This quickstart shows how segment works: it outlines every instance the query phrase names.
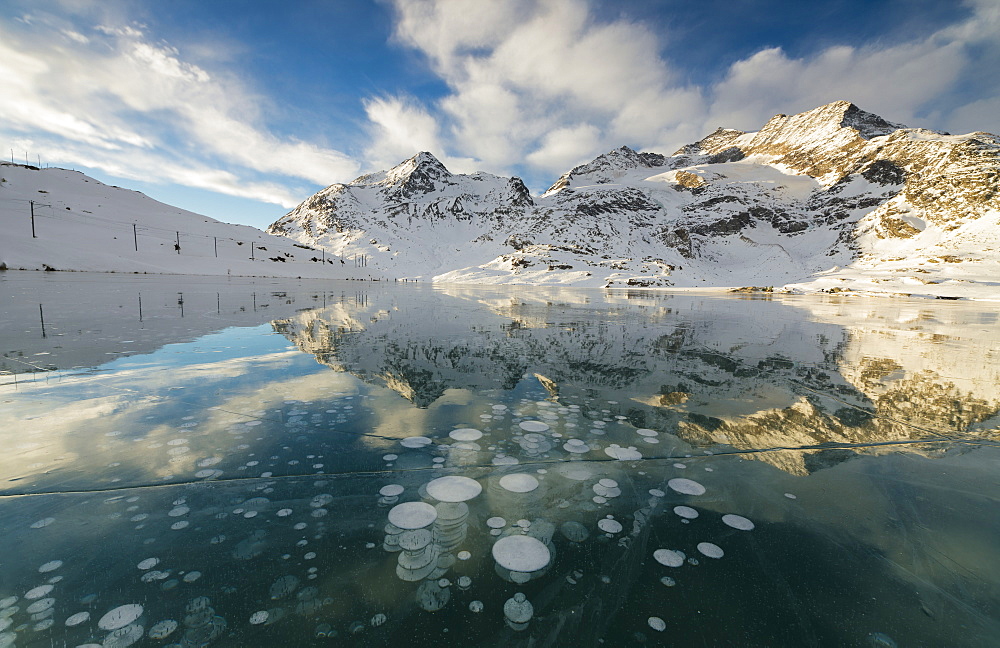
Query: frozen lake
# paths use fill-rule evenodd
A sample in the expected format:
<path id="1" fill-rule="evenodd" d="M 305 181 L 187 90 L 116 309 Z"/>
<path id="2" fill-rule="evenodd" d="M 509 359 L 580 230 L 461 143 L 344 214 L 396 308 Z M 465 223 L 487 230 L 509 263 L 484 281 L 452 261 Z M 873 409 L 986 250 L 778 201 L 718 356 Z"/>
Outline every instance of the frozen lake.
<path id="1" fill-rule="evenodd" d="M 1000 628 L 1000 313 L 995 304 L 890 298 L 665 294 L 594 290 L 5 272 L 0 281 L 0 646 L 690 646 L 997 646 Z"/>

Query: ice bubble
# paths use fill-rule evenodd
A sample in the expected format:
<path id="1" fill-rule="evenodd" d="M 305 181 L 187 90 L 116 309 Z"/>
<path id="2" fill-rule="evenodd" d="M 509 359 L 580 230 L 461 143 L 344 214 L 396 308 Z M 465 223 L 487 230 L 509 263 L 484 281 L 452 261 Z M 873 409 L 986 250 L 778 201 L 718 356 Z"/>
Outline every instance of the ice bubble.
<path id="1" fill-rule="evenodd" d="M 666 494 L 665 492 L 659 489 L 649 489 L 649 494 L 655 497 L 660 498 L 664 497 Z"/>
<path id="2" fill-rule="evenodd" d="M 26 611 L 30 614 L 36 614 L 44 612 L 51 609 L 55 603 L 55 598 L 48 597 L 37 600 L 26 607 Z"/>
<path id="3" fill-rule="evenodd" d="M 518 425 L 521 429 L 527 432 L 533 432 L 535 433 L 544 432 L 550 429 L 549 425 L 540 421 L 529 420 L 527 421 L 523 421 Z"/>
<path id="4" fill-rule="evenodd" d="M 385 497 L 396 497 L 402 493 L 405 489 L 398 484 L 388 484 L 379 489 L 379 494 Z"/>
<path id="5" fill-rule="evenodd" d="M 660 582 L 667 587 L 672 587 L 676 585 L 676 580 L 668 576 L 665 576 L 660 579 Z"/>
<path id="6" fill-rule="evenodd" d="M 398 459 L 398 455 L 390 453 L 383 456 L 382 459 L 385 461 L 390 462 L 394 461 Z"/>
<path id="7" fill-rule="evenodd" d="M 189 583 L 195 582 L 202 575 L 200 571 L 192 571 L 184 575 L 183 580 L 184 582 Z"/>
<path id="8" fill-rule="evenodd" d="M 178 626 L 178 622 L 172 619 L 168 619 L 156 623 L 149 629 L 148 636 L 154 639 L 161 639 L 165 638 L 175 631 Z"/>
<path id="9" fill-rule="evenodd" d="M 45 563 L 38 568 L 38 573 L 46 573 L 57 570 L 63 565 L 63 561 L 59 560 L 54 560 Z"/>
<path id="10" fill-rule="evenodd" d="M 463 502 L 477 497 L 482 491 L 482 485 L 476 480 L 461 476 L 446 476 L 432 480 L 426 484 L 426 491 L 429 496 L 439 501 L 452 503 Z"/>
<path id="11" fill-rule="evenodd" d="M 654 437 L 658 435 L 657 431 L 651 429 L 641 428 L 636 430 L 636 434 L 647 437 Z"/>
<path id="12" fill-rule="evenodd" d="M 755 527 L 754 523 L 750 520 L 744 517 L 733 514 L 727 514 L 722 516 L 722 522 L 733 528 L 746 531 L 753 530 Z"/>
<path id="13" fill-rule="evenodd" d="M 897 648 L 897 643 L 889 636 L 881 632 L 875 632 L 867 635 L 868 644 L 873 648 Z"/>
<path id="14" fill-rule="evenodd" d="M 408 502 L 398 505 L 389 511 L 388 516 L 389 522 L 401 529 L 420 529 L 428 526 L 436 520 L 438 514 L 436 509 L 429 504 L 422 502 Z"/>
<path id="15" fill-rule="evenodd" d="M 386 623 L 387 619 L 386 615 L 382 613 L 378 613 L 371 618 L 370 622 L 372 627 L 378 627 L 383 625 Z"/>
<path id="16" fill-rule="evenodd" d="M 39 520 L 31 524 L 29 528 L 38 529 L 43 528 L 48 526 L 54 522 L 55 518 L 51 517 L 47 517 Z"/>
<path id="17" fill-rule="evenodd" d="M 283 508 L 279 510 L 278 510 L 276 514 L 279 517 L 286 517 L 292 514 L 293 510 L 289 508 Z"/>
<path id="18" fill-rule="evenodd" d="M 79 612 L 72 615 L 65 620 L 65 625 L 71 627 L 79 625 L 89 620 L 90 616 L 89 612 L 83 611 L 85 612 Z"/>
<path id="19" fill-rule="evenodd" d="M 498 455 L 492 459 L 492 464 L 498 466 L 515 465 L 519 464 L 519 460 L 515 457 Z"/>
<path id="20" fill-rule="evenodd" d="M 502 528 L 506 526 L 507 522 L 504 518 L 500 517 L 492 517 L 487 519 L 486 523 L 490 528 L 497 529 Z"/>
<path id="21" fill-rule="evenodd" d="M 620 461 L 634 461 L 642 459 L 642 455 L 635 447 L 631 446 L 624 448 L 616 444 L 612 444 L 603 451 L 609 456 Z"/>
<path id="22" fill-rule="evenodd" d="M 269 615 L 268 611 L 263 610 L 253 613 L 250 617 L 249 622 L 254 625 L 264 624 L 268 619 Z"/>
<path id="23" fill-rule="evenodd" d="M 272 600 L 278 600 L 286 597 L 296 590 L 301 581 L 295 575 L 284 575 L 276 580 L 271 586 L 269 590 L 269 595 Z"/>
<path id="24" fill-rule="evenodd" d="M 610 487 L 606 486 L 599 482 L 592 487 L 593 491 L 601 498 L 614 498 L 621 495 L 621 489 L 617 487 Z M 602 482 L 606 481 L 614 483 L 613 480 L 601 480 Z"/>
<path id="25" fill-rule="evenodd" d="M 54 589 L 52 585 L 47 584 L 33 588 L 24 594 L 24 598 L 30 600 L 38 599 L 43 597 Z"/>
<path id="26" fill-rule="evenodd" d="M 483 437 L 483 432 L 477 429 L 471 428 L 462 428 L 453 430 L 449 433 L 449 437 L 457 441 L 461 441 L 470 442 L 478 440 Z"/>
<path id="27" fill-rule="evenodd" d="M 443 608 L 450 601 L 451 592 L 449 588 L 443 588 L 435 581 L 428 580 L 423 582 L 417 590 L 416 597 L 422 609 L 429 612 L 434 612 Z"/>
<path id="28" fill-rule="evenodd" d="M 168 578 L 170 574 L 168 572 L 157 570 L 147 571 L 147 572 L 143 574 L 140 580 L 145 583 L 149 583 L 158 580 L 163 580 Z"/>
<path id="29" fill-rule="evenodd" d="M 560 532 L 570 541 L 578 543 L 585 541 L 589 536 L 588 528 L 579 522 L 571 520 L 563 523 L 560 527 Z"/>
<path id="30" fill-rule="evenodd" d="M 315 508 L 320 508 L 332 502 L 334 498 L 333 495 L 327 493 L 323 493 L 315 496 L 311 499 L 310 503 L 310 507 Z"/>
<path id="31" fill-rule="evenodd" d="M 704 494 L 706 491 L 705 487 L 699 483 L 689 479 L 683 478 L 675 478 L 668 481 L 668 486 L 676 492 L 689 495 L 695 495 L 695 496 Z"/>
<path id="32" fill-rule="evenodd" d="M 137 568 L 141 570 L 146 570 L 150 569 L 155 566 L 160 562 L 158 558 L 151 557 L 143 560 L 137 564 Z"/>
<path id="33" fill-rule="evenodd" d="M 144 610 L 143 606 L 139 604 L 127 604 L 115 608 L 106 613 L 98 622 L 98 627 L 104 630 L 113 631 L 124 627 L 136 621 L 142 614 Z"/>
<path id="34" fill-rule="evenodd" d="M 605 518 L 599 521 L 597 525 L 601 530 L 607 533 L 616 534 L 623 530 L 622 524 L 613 519 Z"/>
<path id="35" fill-rule="evenodd" d="M 185 528 L 189 525 L 189 521 L 183 520 L 170 525 L 172 530 L 180 530 Z"/>
<path id="36" fill-rule="evenodd" d="M 653 552 L 654 559 L 659 563 L 665 566 L 672 567 L 678 567 L 682 566 L 685 558 L 684 554 L 678 551 L 666 549 L 659 549 Z"/>
<path id="37" fill-rule="evenodd" d="M 414 437 L 409 437 L 405 438 L 400 441 L 401 445 L 407 448 L 414 449 L 423 447 L 432 443 L 430 438 L 422 436 L 416 436 Z"/>
<path id="38" fill-rule="evenodd" d="M 674 513 L 680 517 L 687 519 L 696 519 L 699 515 L 698 511 L 693 508 L 686 506 L 675 506 L 673 509 Z"/>
<path id="39" fill-rule="evenodd" d="M 513 571 L 529 573 L 540 570 L 547 566 L 552 558 L 547 546 L 536 538 L 524 535 L 512 535 L 500 539 L 493 545 L 492 554 L 494 558 L 503 568 Z"/>
<path id="40" fill-rule="evenodd" d="M 707 557 L 718 559 L 724 557 L 724 551 L 718 546 L 712 543 L 702 542 L 697 545 L 698 551 Z"/>
<path id="41" fill-rule="evenodd" d="M 318 587 L 311 586 L 302 589 L 297 593 L 296 598 L 301 601 L 306 601 L 310 600 L 317 599 L 319 592 Z"/>
<path id="42" fill-rule="evenodd" d="M 531 492 L 537 488 L 539 484 L 538 480 L 534 477 L 525 473 L 508 474 L 500 478 L 499 483 L 501 487 L 510 492 L 521 493 Z"/>
<path id="43" fill-rule="evenodd" d="M 517 584 L 523 584 L 529 582 L 531 579 L 531 574 L 522 572 L 512 571 L 509 574 L 511 581 Z"/>
<path id="44" fill-rule="evenodd" d="M 482 601 L 476 600 L 470 602 L 469 606 L 469 610 L 474 613 L 479 613 L 484 609 L 484 605 Z"/>
<path id="45" fill-rule="evenodd" d="M 663 619 L 655 616 L 648 617 L 648 623 L 651 628 L 657 631 L 661 632 L 666 629 L 666 625 Z"/>
<path id="46" fill-rule="evenodd" d="M 8 608 L 15 604 L 19 600 L 17 596 L 8 596 L 0 601 L 0 610 Z"/>
<path id="47" fill-rule="evenodd" d="M 523 593 L 518 592 L 512 598 L 507 600 L 504 605 L 504 614 L 508 621 L 512 624 L 515 630 L 524 630 L 523 626 L 529 622 L 533 617 L 533 605 L 528 601 Z"/>
<path id="48" fill-rule="evenodd" d="M 464 561 L 469 560 L 471 557 L 471 553 L 463 550 L 458 553 L 457 556 L 458 559 Z"/>
<path id="49" fill-rule="evenodd" d="M 140 640 L 144 633 L 144 626 L 136 624 L 131 624 L 113 631 L 106 637 L 102 644 L 103 648 L 126 648 L 134 644 Z"/>
<path id="50" fill-rule="evenodd" d="M 785 493 L 784 496 L 789 499 L 797 499 L 797 496 L 791 493 Z"/>

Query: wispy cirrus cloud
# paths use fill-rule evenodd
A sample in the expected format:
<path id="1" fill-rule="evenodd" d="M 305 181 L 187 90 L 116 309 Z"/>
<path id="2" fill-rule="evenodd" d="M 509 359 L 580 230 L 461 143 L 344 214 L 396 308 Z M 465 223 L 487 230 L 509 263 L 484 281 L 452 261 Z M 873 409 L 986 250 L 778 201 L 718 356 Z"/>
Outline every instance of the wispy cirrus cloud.
<path id="1" fill-rule="evenodd" d="M 156 182 L 173 182 L 292 207 L 304 196 L 303 184 L 323 184 L 355 175 L 361 164 L 342 152 L 302 140 L 272 134 L 257 106 L 267 103 L 232 76 L 220 77 L 185 59 L 175 47 L 151 39 L 140 24 L 66 25 L 66 20 L 27 15 L 17 25 L 0 23 L 0 77 L 4 78 L 5 92 L 0 95 L 0 122 L 9 140 L 28 141 L 47 157 L 103 170 L 118 176 Z"/>

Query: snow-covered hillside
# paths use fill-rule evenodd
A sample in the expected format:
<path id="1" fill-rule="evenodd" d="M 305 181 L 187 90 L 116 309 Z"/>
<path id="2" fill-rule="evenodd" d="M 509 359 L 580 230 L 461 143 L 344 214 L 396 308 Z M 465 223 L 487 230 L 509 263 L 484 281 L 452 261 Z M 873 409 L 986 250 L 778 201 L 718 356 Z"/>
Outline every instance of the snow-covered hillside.
<path id="1" fill-rule="evenodd" d="M 837 102 L 794 116 L 777 115 L 755 134 L 723 128 L 669 156 L 621 147 L 567 173 L 540 197 L 531 197 L 520 180 L 484 174 L 451 174 L 431 153 L 421 153 L 390 170 L 326 188 L 274 224 L 267 230 L 345 256 L 366 255 L 373 273 L 439 282 L 698 287 L 786 286 L 796 290 L 841 290 L 1000 299 L 1000 138 L 983 132 L 957 136 L 896 125 L 845 102 Z"/>
<path id="2" fill-rule="evenodd" d="M 328 278 L 340 278 L 361 272 L 350 259 L 343 262 L 322 250 L 246 226 L 229 224 L 163 204 L 140 193 L 107 185 L 76 171 L 2 163 L 0 169 L 0 266 L 6 269 L 100 271 L 205 275 L 228 275 Z"/>

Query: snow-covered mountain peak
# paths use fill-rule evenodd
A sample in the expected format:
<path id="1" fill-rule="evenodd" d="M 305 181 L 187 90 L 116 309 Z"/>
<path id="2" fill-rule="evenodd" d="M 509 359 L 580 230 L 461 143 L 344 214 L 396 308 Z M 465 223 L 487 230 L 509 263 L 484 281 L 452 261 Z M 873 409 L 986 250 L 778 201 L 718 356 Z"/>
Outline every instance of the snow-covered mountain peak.
<path id="1" fill-rule="evenodd" d="M 628 171 L 639 168 L 654 168 L 662 166 L 666 159 L 662 154 L 638 152 L 625 145 L 601 155 L 589 162 L 575 167 L 570 171 L 559 178 L 542 196 L 547 196 L 574 186 L 614 182 Z"/>
<path id="2" fill-rule="evenodd" d="M 674 152 L 673 156 L 710 155 L 716 155 L 734 147 L 737 139 L 746 134 L 742 131 L 723 127 L 719 127 L 717 130 L 695 143 L 686 145 Z"/>
<path id="3" fill-rule="evenodd" d="M 352 186 L 369 186 L 376 185 L 400 188 L 407 195 L 419 192 L 433 191 L 439 183 L 446 183 L 453 175 L 432 153 L 424 151 L 417 154 L 386 171 L 377 172 L 360 176 L 348 184 Z"/>
<path id="4" fill-rule="evenodd" d="M 854 266 L 860 274 L 909 272 L 908 286 L 938 285 L 927 275 L 960 276 L 959 265 L 990 274 L 998 263 L 983 251 L 1000 246 L 1000 154 L 997 137 L 986 134 L 954 136 L 892 123 L 845 100 L 793 115 L 776 115 L 755 133 L 722 128 L 666 157 L 621 146 L 567 172 L 540 197 L 533 199 L 519 179 L 484 174 L 450 174 L 433 156 L 421 153 L 391 170 L 319 192 L 269 229 L 342 255 L 365 254 L 387 274 L 446 282 L 499 283 L 565 283 L 600 286 L 645 286 L 778 285 L 809 279 L 840 288 L 828 277 Z M 888 275 L 897 286 L 902 275 Z"/>
<path id="5" fill-rule="evenodd" d="M 409 181 L 415 176 L 437 180 L 443 180 L 448 178 L 452 175 L 444 165 L 432 154 L 428 152 L 420 152 L 388 171 L 386 175 L 386 181 L 393 184 L 398 184 Z"/>

